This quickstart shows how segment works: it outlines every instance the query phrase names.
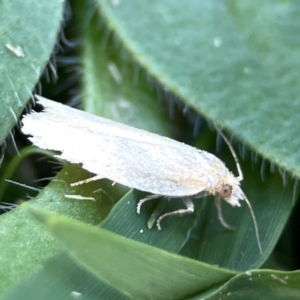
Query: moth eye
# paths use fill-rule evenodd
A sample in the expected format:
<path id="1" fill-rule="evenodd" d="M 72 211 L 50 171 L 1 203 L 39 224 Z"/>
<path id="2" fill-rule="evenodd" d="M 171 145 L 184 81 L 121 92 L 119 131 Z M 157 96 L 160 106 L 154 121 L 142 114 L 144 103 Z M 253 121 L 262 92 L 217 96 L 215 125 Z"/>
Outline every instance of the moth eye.
<path id="1" fill-rule="evenodd" d="M 223 186 L 220 192 L 220 196 L 223 198 L 229 197 L 231 195 L 232 191 L 232 186 L 231 186 L 227 184 Z"/>

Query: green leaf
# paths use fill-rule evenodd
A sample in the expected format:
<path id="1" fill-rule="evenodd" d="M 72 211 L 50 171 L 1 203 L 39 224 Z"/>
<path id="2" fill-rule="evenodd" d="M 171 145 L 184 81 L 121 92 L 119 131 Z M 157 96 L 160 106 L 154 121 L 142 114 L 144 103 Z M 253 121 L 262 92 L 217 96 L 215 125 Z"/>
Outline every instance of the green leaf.
<path id="1" fill-rule="evenodd" d="M 78 2 L 76 6 L 77 19 L 81 25 L 81 36 L 84 47 L 82 49 L 81 54 L 83 81 L 83 96 L 82 101 L 84 110 L 89 112 L 143 129 L 144 129 L 167 136 L 171 136 L 171 129 L 166 119 L 164 111 L 157 101 L 152 101 L 155 97 L 155 92 L 150 90 L 145 76 L 138 76 L 139 66 L 129 61 L 124 61 L 119 50 L 116 46 L 113 38 L 107 38 L 107 31 L 99 29 L 99 16 L 95 13 L 91 21 L 86 25 L 86 17 L 88 19 L 89 9 L 84 2 Z M 137 78 L 133 77 L 135 73 Z"/>
<path id="2" fill-rule="evenodd" d="M 170 0 L 145 2 L 137 0 L 123 1 L 97 0 L 103 15 L 109 27 L 116 35 L 137 62 L 169 90 L 206 118 L 227 129 L 261 155 L 299 177 L 300 141 L 297 137 L 300 130 L 298 111 L 300 88 L 297 79 L 300 66 L 299 54 L 300 42 L 299 36 L 300 22 L 298 17 L 300 10 L 300 2 L 296 0 L 288 1 L 275 0 L 259 1 L 221 1 L 214 0 L 196 1 L 176 1 Z"/>
<path id="3" fill-rule="evenodd" d="M 25 294 L 27 299 L 36 300 L 45 299 L 43 300 L 64 299 L 74 299 L 82 297 L 87 300 L 104 299 L 110 299 L 114 300 L 118 299 L 122 299 L 126 300 L 130 298 L 110 287 L 90 272 L 79 265 L 65 253 L 63 253 L 53 257 L 46 262 L 41 269 L 24 279 L 12 289 L 3 296 L 0 300 L 11 300 L 22 299 Z"/>
<path id="4" fill-rule="evenodd" d="M 0 116 L 0 145 L 3 142 L 11 130 L 16 124 L 19 117 L 31 95 L 31 92 L 38 81 L 49 59 L 56 41 L 63 15 L 64 1 L 58 0 L 51 1 L 29 0 L 24 1 L 18 0 L 13 1 L 7 0 L 2 0 L 0 3 L 0 57 L 0 105 L 1 109 Z"/>
<path id="5" fill-rule="evenodd" d="M 28 274 L 39 268 L 46 261 L 61 250 L 57 243 L 39 226 L 29 220 L 27 215 L 21 210 L 17 209 L 0 216 L 0 221 L 1 233 L 0 231 L 1 251 L 2 258 L 1 267 L 0 295 L 12 285 Z M 69 165 L 65 167 L 57 177 L 44 189 L 40 193 L 32 202 L 38 205 L 55 211 L 61 214 L 93 224 L 97 224 L 106 216 L 112 205 L 112 199 L 101 193 L 92 193 L 99 188 L 99 184 L 95 185 L 91 184 L 83 191 L 79 188 L 70 188 L 70 183 L 77 181 L 88 174 L 77 167 Z M 70 195 L 92 196 L 94 197 L 96 201 L 72 199 Z M 66 195 L 69 195 L 67 199 Z"/>
<path id="6" fill-rule="evenodd" d="M 130 240 L 105 230 L 87 225 L 83 223 L 60 216 L 53 213 L 43 211 L 39 209 L 27 206 L 25 209 L 38 220 L 41 222 L 56 236 L 77 262 L 84 266 L 98 277 L 126 295 L 139 299 L 174 299 L 174 294 L 176 299 L 180 299 L 208 289 L 227 280 L 235 274 L 226 270 L 211 266 L 163 251 L 159 249 Z"/>
<path id="7" fill-rule="evenodd" d="M 299 283 L 300 279 L 300 271 L 288 272 L 282 272 L 271 270 L 253 270 L 236 276 L 231 279 L 214 294 L 205 298 L 208 300 L 225 297 L 230 300 L 231 299 L 237 300 L 242 299 L 252 300 L 261 299 L 268 299 L 279 300 L 286 299 L 295 300 L 299 299 L 300 289 Z"/>

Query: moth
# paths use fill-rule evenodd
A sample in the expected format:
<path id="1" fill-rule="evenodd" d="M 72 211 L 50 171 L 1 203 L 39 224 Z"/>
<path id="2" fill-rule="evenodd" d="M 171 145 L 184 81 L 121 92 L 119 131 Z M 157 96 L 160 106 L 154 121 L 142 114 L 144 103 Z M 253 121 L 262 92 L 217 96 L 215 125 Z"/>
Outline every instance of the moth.
<path id="1" fill-rule="evenodd" d="M 30 142 L 43 149 L 57 151 L 61 153 L 59 157 L 72 163 L 79 164 L 85 169 L 97 175 L 93 177 L 73 184 L 77 185 L 99 179 L 106 178 L 132 188 L 153 194 L 141 200 L 136 207 L 139 214 L 142 204 L 146 201 L 163 196 L 170 198 L 182 197 L 185 207 L 179 210 L 167 213 L 159 217 L 156 225 L 161 229 L 161 221 L 168 216 L 189 214 L 194 212 L 193 198 L 199 198 L 209 195 L 214 195 L 218 212 L 219 219 L 223 226 L 231 228 L 222 217 L 220 202 L 222 198 L 234 207 L 239 206 L 242 199 L 246 202 L 252 215 L 258 247 L 262 254 L 262 250 L 256 220 L 251 204 L 240 187 L 240 182 L 243 178 L 242 172 L 233 149 L 227 139 L 223 136 L 229 146 L 237 165 L 239 175 L 236 177 L 230 172 L 222 161 L 212 154 L 177 141 L 107 119 L 90 114 L 44 98 L 36 95 L 37 101 L 45 108 L 41 113 L 33 112 L 24 116 L 22 130 L 24 134 L 29 135 Z"/>

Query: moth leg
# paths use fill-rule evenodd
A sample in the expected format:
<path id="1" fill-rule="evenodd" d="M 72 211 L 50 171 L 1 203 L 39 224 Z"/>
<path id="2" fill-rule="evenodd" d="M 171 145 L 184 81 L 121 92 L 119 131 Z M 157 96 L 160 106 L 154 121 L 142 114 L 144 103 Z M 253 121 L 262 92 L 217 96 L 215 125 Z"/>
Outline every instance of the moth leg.
<path id="1" fill-rule="evenodd" d="M 160 224 L 163 219 L 168 216 L 173 216 L 177 215 L 181 216 L 186 214 L 190 214 L 194 212 L 194 205 L 191 199 L 189 198 L 183 198 L 183 201 L 186 207 L 185 209 L 181 209 L 174 211 L 166 213 L 160 216 L 157 221 L 157 226 L 160 231 L 161 229 L 161 228 Z"/>
<path id="2" fill-rule="evenodd" d="M 231 230 L 235 230 L 235 227 L 234 227 L 230 225 L 224 220 L 222 212 L 221 203 L 221 197 L 219 196 L 215 196 L 215 200 L 214 202 L 217 209 L 218 217 L 218 218 L 220 222 L 226 229 Z"/>
<path id="3" fill-rule="evenodd" d="M 98 175 L 91 177 L 77 182 L 71 183 L 70 186 L 75 187 L 73 186 L 78 186 L 84 184 L 94 181 L 98 180 L 103 179 L 103 177 L 99 175 Z"/>
<path id="4" fill-rule="evenodd" d="M 140 214 L 140 211 L 142 204 L 146 202 L 147 201 L 161 197 L 163 196 L 160 195 L 150 195 L 140 200 L 139 201 L 137 205 L 137 213 Z"/>

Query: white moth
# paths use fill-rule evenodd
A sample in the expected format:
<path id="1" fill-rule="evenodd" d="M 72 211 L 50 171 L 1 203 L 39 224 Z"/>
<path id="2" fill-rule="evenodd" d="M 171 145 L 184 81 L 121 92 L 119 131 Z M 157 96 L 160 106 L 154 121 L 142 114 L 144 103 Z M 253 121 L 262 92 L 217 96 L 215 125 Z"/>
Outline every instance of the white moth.
<path id="1" fill-rule="evenodd" d="M 238 164 L 239 177 L 235 177 L 226 167 L 224 163 L 212 154 L 162 136 L 138 129 L 107 119 L 96 116 L 55 102 L 36 95 L 39 104 L 44 107 L 44 111 L 40 113 L 34 112 L 24 117 L 22 131 L 28 135 L 33 144 L 43 149 L 53 150 L 61 152 L 59 157 L 75 164 L 81 164 L 83 168 L 98 175 L 72 185 L 76 185 L 103 178 L 107 178 L 123 185 L 153 194 L 141 200 L 138 205 L 137 210 L 139 214 L 141 204 L 148 200 L 163 196 L 171 198 L 182 197 L 186 208 L 164 214 L 157 221 L 157 225 L 160 230 L 160 221 L 167 216 L 188 214 L 194 212 L 194 206 L 191 199 L 211 195 L 215 195 L 219 219 L 225 227 L 230 228 L 222 217 L 220 203 L 221 197 L 232 206 L 240 206 L 239 200 L 245 200 L 250 210 L 253 219 L 257 241 L 260 252 L 262 252 L 257 225 L 253 210 L 248 200 L 239 185 L 243 178 L 242 173 Z M 232 148 L 230 148 L 236 161 L 236 156 Z"/>

